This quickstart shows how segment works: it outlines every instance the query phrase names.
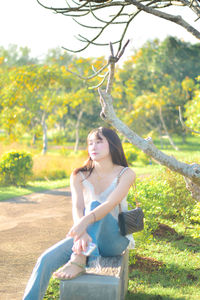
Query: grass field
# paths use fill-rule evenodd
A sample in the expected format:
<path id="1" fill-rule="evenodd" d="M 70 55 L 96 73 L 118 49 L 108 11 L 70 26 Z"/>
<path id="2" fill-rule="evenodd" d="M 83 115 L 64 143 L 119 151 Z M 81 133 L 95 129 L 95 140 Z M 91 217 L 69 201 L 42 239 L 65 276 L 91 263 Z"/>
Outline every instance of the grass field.
<path id="1" fill-rule="evenodd" d="M 151 241 L 147 244 L 142 243 L 139 237 L 135 236 L 136 244 L 135 256 L 130 260 L 129 273 L 129 285 L 126 300 L 141 299 L 179 299 L 196 300 L 200 299 L 200 238 L 193 239 L 192 232 L 195 232 L 196 226 L 194 225 L 187 228 L 186 224 L 180 222 L 175 224 L 170 223 L 170 227 L 176 231 L 172 234 L 167 231 L 163 231 L 151 238 Z"/>
<path id="2" fill-rule="evenodd" d="M 54 180 L 50 181 L 44 180 L 46 181 L 40 181 L 28 182 L 28 185 L 25 187 L 18 187 L 14 186 L 4 187 L 0 187 L 0 201 L 6 200 L 12 198 L 19 196 L 27 195 L 33 193 L 45 191 L 47 190 L 60 188 L 64 187 L 69 186 L 69 178 L 64 178 L 66 179 Z"/>

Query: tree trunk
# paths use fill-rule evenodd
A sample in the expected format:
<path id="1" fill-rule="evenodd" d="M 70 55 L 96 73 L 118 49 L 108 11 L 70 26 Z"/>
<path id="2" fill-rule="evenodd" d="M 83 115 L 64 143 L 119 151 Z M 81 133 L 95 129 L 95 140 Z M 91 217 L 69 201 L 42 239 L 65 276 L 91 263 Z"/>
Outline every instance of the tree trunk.
<path id="1" fill-rule="evenodd" d="M 33 135 L 32 144 L 35 145 L 36 143 L 36 134 L 34 133 Z"/>
<path id="2" fill-rule="evenodd" d="M 76 132 L 75 130 L 76 139 L 74 148 L 74 152 L 76 152 L 78 150 L 79 140 L 79 134 L 80 122 L 83 114 L 83 110 L 81 110 L 78 115 L 76 125 Z"/>
<path id="3" fill-rule="evenodd" d="M 42 119 L 43 136 L 43 145 L 42 154 L 45 155 L 47 151 L 48 147 L 47 131 L 46 119 L 46 115 L 44 113 Z"/>
<path id="4" fill-rule="evenodd" d="M 180 149 L 174 144 L 174 143 L 171 137 L 168 132 L 163 116 L 162 112 L 162 108 L 160 105 L 159 112 L 159 116 L 165 132 L 166 136 L 167 136 L 170 143 L 173 148 L 177 151 Z"/>
<path id="5" fill-rule="evenodd" d="M 177 172 L 189 179 L 189 182 L 194 183 L 200 188 L 200 165 L 195 163 L 189 164 L 182 162 L 178 161 L 175 157 L 167 155 L 155 147 L 153 143 L 151 138 L 144 139 L 139 136 L 127 126 L 120 120 L 118 118 L 115 113 L 113 106 L 113 101 L 111 96 L 104 91 L 99 88 L 98 90 L 100 95 L 102 108 L 101 116 L 105 121 L 109 123 L 128 139 L 131 143 L 140 149 L 145 153 L 154 159 L 159 163 L 167 167 L 173 171 Z"/>
<path id="6" fill-rule="evenodd" d="M 164 147 L 162 136 L 161 125 L 160 123 L 158 127 L 158 132 L 160 140 L 160 148 L 163 149 Z"/>
<path id="7" fill-rule="evenodd" d="M 186 183 L 186 187 L 190 192 L 192 197 L 200 202 L 200 186 L 199 186 L 196 184 L 192 182 L 186 177 L 184 177 L 184 179 Z"/>

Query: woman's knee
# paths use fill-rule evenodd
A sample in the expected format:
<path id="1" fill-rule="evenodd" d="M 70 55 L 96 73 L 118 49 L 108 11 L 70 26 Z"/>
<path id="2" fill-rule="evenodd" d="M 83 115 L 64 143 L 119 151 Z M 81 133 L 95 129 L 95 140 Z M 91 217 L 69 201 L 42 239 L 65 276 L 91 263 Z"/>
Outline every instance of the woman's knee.
<path id="1" fill-rule="evenodd" d="M 52 261 L 52 256 L 49 254 L 51 253 L 45 252 L 41 254 L 37 260 L 36 266 L 44 267 L 45 265 L 49 265 Z"/>

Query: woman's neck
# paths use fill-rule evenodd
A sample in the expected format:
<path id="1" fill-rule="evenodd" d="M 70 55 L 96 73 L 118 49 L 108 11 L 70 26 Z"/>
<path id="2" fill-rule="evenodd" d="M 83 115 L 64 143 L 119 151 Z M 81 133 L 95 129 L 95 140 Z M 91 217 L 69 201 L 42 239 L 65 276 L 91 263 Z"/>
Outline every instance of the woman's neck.
<path id="1" fill-rule="evenodd" d="M 109 162 L 107 159 L 106 161 L 96 162 L 94 162 L 94 168 L 96 171 L 98 175 L 102 175 L 107 174 L 111 172 L 112 172 L 115 167 L 115 163 L 114 165 L 113 163 L 110 159 Z"/>

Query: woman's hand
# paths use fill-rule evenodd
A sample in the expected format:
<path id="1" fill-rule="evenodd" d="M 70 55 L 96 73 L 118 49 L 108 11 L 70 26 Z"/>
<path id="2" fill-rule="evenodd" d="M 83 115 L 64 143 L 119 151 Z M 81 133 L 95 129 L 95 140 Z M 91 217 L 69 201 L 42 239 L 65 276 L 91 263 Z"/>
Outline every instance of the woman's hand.
<path id="1" fill-rule="evenodd" d="M 89 221 L 90 217 L 88 216 L 84 216 L 86 217 L 82 217 L 78 223 L 72 226 L 72 227 L 69 231 L 67 235 L 68 236 L 72 237 L 74 240 L 74 242 L 78 241 L 86 231 L 87 227 L 90 223 Z"/>
<path id="2" fill-rule="evenodd" d="M 86 233 L 88 232 L 85 232 L 81 237 L 81 238 L 77 240 L 74 244 L 72 248 L 73 252 L 78 253 L 76 254 L 81 254 L 81 252 L 86 250 L 88 245 L 88 243 L 92 241 L 91 237 Z"/>

